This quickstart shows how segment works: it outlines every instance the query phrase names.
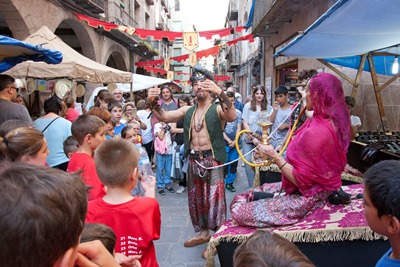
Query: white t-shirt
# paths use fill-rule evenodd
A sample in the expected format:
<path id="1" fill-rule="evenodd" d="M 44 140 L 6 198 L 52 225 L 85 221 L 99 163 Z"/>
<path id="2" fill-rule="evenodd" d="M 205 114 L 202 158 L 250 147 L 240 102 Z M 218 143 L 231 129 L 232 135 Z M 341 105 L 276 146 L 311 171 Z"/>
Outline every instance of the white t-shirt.
<path id="1" fill-rule="evenodd" d="M 357 116 L 351 115 L 350 120 L 351 118 L 351 126 L 361 126 L 361 121 L 359 117 Z"/>
<path id="2" fill-rule="evenodd" d="M 140 131 L 142 138 L 142 140 L 143 144 L 147 144 L 152 141 L 153 141 L 152 131 L 151 118 L 148 118 L 150 114 L 151 113 L 145 110 L 139 110 L 138 109 L 137 114 L 141 121 L 147 125 L 147 129 L 145 130 L 141 129 Z"/>

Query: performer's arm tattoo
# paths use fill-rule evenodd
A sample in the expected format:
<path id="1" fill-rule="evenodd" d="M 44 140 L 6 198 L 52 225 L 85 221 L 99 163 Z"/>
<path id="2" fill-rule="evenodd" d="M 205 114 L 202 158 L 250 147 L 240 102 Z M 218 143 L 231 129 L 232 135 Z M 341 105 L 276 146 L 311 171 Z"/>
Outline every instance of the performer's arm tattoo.
<path id="1" fill-rule="evenodd" d="M 232 103 L 226 95 L 223 90 L 222 90 L 220 94 L 219 93 L 218 98 L 220 102 L 222 108 L 224 112 L 229 110 L 233 105 Z"/>

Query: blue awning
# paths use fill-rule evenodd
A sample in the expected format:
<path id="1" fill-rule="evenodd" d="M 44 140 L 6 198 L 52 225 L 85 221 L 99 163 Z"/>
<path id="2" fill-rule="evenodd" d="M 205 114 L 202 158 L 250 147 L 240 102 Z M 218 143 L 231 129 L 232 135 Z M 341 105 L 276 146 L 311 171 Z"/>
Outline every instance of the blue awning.
<path id="1" fill-rule="evenodd" d="M 373 55 L 372 60 L 373 60 L 376 73 L 389 76 L 393 76 L 392 71 L 392 67 L 394 60 L 395 56 L 383 56 Z M 358 69 L 361 61 L 361 56 L 352 56 L 350 57 L 332 58 L 328 58 L 324 59 L 326 62 L 349 68 Z M 366 71 L 370 72 L 370 69 L 371 71 L 368 61 L 366 59 L 363 70 Z"/>
<path id="2" fill-rule="evenodd" d="M 396 48 L 400 43 L 400 27 L 398 26 L 400 11 L 400 1 L 386 0 L 339 0 L 326 12 L 301 34 L 275 54 L 276 57 L 280 55 L 301 58 L 322 58 L 331 63 L 357 69 L 360 61 L 360 55 L 374 52 L 374 62 L 377 73 L 391 75 L 391 66 L 394 60 L 394 56 L 399 55 L 400 49 Z M 369 70 L 368 63 L 365 63 L 365 70 Z M 381 54 L 386 52 L 386 56 Z"/>
<path id="3" fill-rule="evenodd" d="M 0 35 L 0 73 L 5 71 L 13 67 L 19 63 L 30 60 L 33 61 L 41 61 L 45 62 L 49 64 L 58 64 L 62 62 L 63 56 L 61 52 L 49 49 L 44 48 L 39 45 L 34 45 L 21 41 L 8 37 Z"/>

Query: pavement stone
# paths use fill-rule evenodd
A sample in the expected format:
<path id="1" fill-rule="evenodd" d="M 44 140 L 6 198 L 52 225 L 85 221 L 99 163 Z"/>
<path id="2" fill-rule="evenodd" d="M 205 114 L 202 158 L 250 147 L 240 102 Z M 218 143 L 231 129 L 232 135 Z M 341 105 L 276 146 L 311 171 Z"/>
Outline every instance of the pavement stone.
<path id="1" fill-rule="evenodd" d="M 161 213 L 161 234 L 160 239 L 154 242 L 155 244 L 157 259 L 160 267 L 167 267 L 171 266 L 184 267 L 203 267 L 207 261 L 201 258 L 201 254 L 206 248 L 206 244 L 188 248 L 184 247 L 182 243 L 196 235 L 195 234 L 189 215 L 187 193 L 186 191 L 181 194 L 165 192 L 167 194 L 163 196 L 156 193 L 156 197 L 159 201 Z M 248 184 L 244 168 L 239 162 L 237 178 L 234 183 L 237 192 L 226 191 L 227 211 L 227 218 L 230 217 L 229 207 L 232 200 L 238 193 L 242 193 L 248 189 Z M 221 266 L 216 255 L 214 259 L 217 267 Z M 174 182 L 173 187 L 177 190 L 178 184 Z"/>

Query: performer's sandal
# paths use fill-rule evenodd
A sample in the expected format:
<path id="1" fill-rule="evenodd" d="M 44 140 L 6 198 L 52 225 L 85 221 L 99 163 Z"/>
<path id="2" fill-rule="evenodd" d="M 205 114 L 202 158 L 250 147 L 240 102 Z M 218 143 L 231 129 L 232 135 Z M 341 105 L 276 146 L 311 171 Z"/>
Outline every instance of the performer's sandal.
<path id="1" fill-rule="evenodd" d="M 197 236 L 196 236 L 185 242 L 184 241 L 184 246 L 187 247 L 192 247 L 203 244 L 207 243 L 211 239 L 211 235 L 209 235 L 205 237 Z"/>

